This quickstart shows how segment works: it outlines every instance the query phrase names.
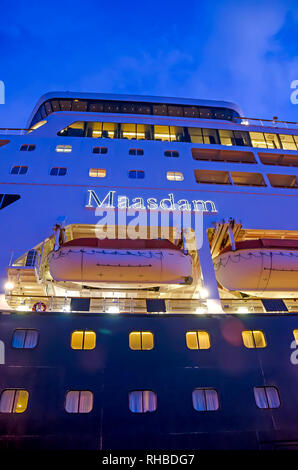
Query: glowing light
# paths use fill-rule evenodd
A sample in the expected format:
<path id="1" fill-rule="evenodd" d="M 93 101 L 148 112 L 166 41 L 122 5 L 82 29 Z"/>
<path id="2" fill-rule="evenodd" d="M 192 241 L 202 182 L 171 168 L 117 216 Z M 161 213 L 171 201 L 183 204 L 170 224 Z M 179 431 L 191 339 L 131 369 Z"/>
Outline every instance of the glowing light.
<path id="1" fill-rule="evenodd" d="M 118 306 L 110 306 L 109 308 L 108 306 L 107 313 L 114 314 L 119 314 L 120 312 L 120 310 Z"/>
<path id="2" fill-rule="evenodd" d="M 71 306 L 67 305 L 63 307 L 63 312 L 68 313 L 71 311 L 70 307 Z"/>
<path id="3" fill-rule="evenodd" d="M 237 309 L 237 313 L 244 314 L 249 313 L 249 309 L 246 307 L 240 307 Z"/>
<path id="4" fill-rule="evenodd" d="M 221 305 L 220 301 L 216 299 L 208 299 L 207 302 L 208 312 L 211 313 L 224 313 Z"/>
<path id="5" fill-rule="evenodd" d="M 206 310 L 202 307 L 197 307 L 195 311 L 196 314 L 201 314 L 206 313 Z"/>
<path id="6" fill-rule="evenodd" d="M 207 288 L 203 287 L 204 288 L 201 288 L 199 292 L 200 292 L 201 299 L 202 298 L 207 298 L 207 297 L 209 293 Z"/>
<path id="7" fill-rule="evenodd" d="M 7 281 L 4 286 L 6 290 L 13 290 L 14 288 L 14 283 L 10 281 Z"/>
<path id="8" fill-rule="evenodd" d="M 29 311 L 29 306 L 25 304 L 20 304 L 22 305 L 17 306 L 16 310 L 19 311 L 24 312 Z"/>

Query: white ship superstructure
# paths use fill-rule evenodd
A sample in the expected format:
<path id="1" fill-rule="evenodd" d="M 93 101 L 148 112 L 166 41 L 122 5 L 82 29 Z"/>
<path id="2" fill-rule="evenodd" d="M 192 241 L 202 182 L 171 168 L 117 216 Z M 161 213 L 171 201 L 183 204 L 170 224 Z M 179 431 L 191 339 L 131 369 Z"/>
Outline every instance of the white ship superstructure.
<path id="1" fill-rule="evenodd" d="M 264 312 L 263 299 L 280 299 L 287 310 L 294 310 L 298 288 L 298 225 L 296 213 L 298 192 L 297 174 L 298 160 L 298 124 L 245 118 L 239 106 L 227 102 L 138 96 L 72 93 L 49 93 L 39 100 L 24 130 L 2 129 L 0 138 L 1 198 L 0 212 L 2 223 L 0 262 L 3 308 L 23 310 L 40 309 L 50 311 L 75 309 L 73 299 L 84 299 L 87 310 L 98 312 L 148 312 L 146 301 L 157 300 L 170 313 Z M 161 214 L 168 211 L 192 219 L 203 217 L 203 227 L 201 240 L 195 232 L 195 243 L 190 245 L 185 232 L 181 229 L 178 237 L 174 221 L 167 226 L 161 219 Z M 137 210 L 141 216 L 139 240 L 131 236 L 120 215 Z M 108 240 L 98 240 L 98 217 L 108 221 L 113 234 Z M 148 219 L 150 213 L 160 214 L 153 224 Z"/>

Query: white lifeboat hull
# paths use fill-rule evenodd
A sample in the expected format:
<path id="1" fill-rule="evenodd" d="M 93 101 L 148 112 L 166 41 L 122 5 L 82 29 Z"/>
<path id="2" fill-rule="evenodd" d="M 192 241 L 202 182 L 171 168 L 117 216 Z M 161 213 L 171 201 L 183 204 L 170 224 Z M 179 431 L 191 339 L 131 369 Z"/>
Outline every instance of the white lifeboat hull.
<path id="1" fill-rule="evenodd" d="M 138 249 L 138 243 L 134 250 L 132 240 L 127 248 L 117 248 L 117 242 L 113 240 L 115 248 L 111 248 L 111 243 L 105 244 L 99 242 L 99 247 L 89 246 L 78 241 L 77 244 L 65 244 L 56 251 L 51 252 L 49 256 L 49 271 L 55 281 L 64 281 L 96 286 L 107 283 L 115 285 L 135 285 L 142 287 L 149 284 L 153 286 L 164 284 L 183 284 L 191 282 L 192 268 L 192 259 L 174 246 L 166 246 Z"/>
<path id="2" fill-rule="evenodd" d="M 254 247 L 252 241 L 248 243 L 252 246 L 245 248 L 245 242 L 238 244 L 238 248 L 235 251 L 229 250 L 222 253 L 214 259 L 214 265 L 217 280 L 223 287 L 230 291 L 240 291 L 249 295 L 264 297 L 297 297 L 298 293 L 298 250 L 295 245 L 291 248 L 289 241 L 285 241 L 279 240 L 270 247 L 270 240 L 257 240 Z M 261 242 L 267 242 L 261 246 Z"/>

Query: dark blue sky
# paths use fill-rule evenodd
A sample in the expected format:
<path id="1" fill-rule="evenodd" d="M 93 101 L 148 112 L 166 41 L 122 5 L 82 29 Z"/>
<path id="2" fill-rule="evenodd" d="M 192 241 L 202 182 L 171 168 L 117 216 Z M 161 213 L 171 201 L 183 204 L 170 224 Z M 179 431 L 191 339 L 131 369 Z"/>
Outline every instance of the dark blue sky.
<path id="1" fill-rule="evenodd" d="M 53 0 L 45 2 L 15 0 L 1 4 L 0 43 L 1 58 L 0 79 L 6 83 L 6 104 L 0 106 L 0 127 L 25 126 L 27 119 L 38 97 L 48 91 L 64 91 L 111 92 L 145 94 L 227 100 L 237 102 L 248 117 L 271 117 L 275 115 L 280 119 L 297 121 L 298 105 L 293 105 L 290 100 L 290 82 L 298 77 L 298 2 L 294 0 L 248 1 L 235 0 L 137 1 L 62 1 Z"/>

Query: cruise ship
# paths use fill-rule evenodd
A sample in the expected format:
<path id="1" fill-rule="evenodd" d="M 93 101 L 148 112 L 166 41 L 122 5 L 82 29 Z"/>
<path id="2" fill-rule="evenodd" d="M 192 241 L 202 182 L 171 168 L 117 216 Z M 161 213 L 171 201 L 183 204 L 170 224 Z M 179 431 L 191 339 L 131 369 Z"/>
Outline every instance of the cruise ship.
<path id="1" fill-rule="evenodd" d="M 298 358 L 296 352 L 298 341 L 298 228 L 297 211 L 298 123 L 246 117 L 239 106 L 231 102 L 97 93 L 52 92 L 42 96 L 34 108 L 25 129 L 0 129 L 1 209 L 0 291 L 0 449 L 108 450 L 114 449 L 298 449 Z"/>

